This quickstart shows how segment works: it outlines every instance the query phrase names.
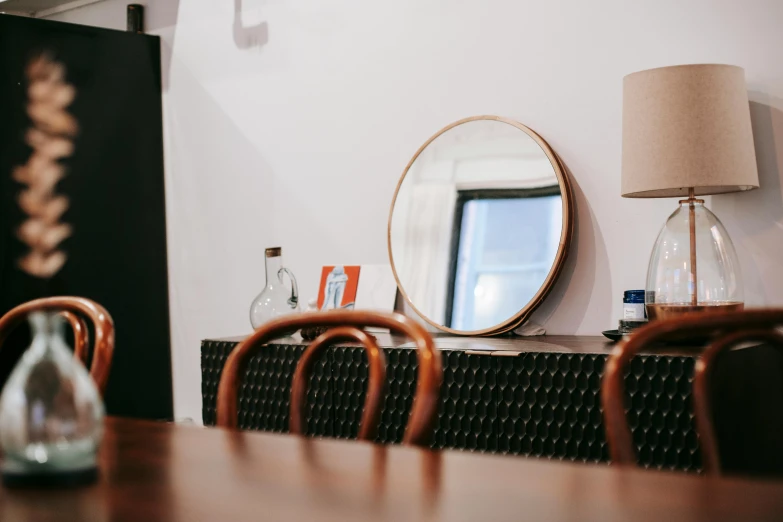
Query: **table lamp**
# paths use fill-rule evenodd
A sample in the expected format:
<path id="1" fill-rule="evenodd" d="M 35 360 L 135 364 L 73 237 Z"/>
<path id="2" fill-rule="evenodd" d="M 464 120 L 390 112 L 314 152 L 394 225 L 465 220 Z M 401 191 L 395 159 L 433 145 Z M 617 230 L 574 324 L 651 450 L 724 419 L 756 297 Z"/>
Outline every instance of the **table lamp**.
<path id="1" fill-rule="evenodd" d="M 647 275 L 645 303 L 650 321 L 694 311 L 723 311 L 744 309 L 744 298 L 738 257 L 726 230 L 718 219 L 696 196 L 750 190 L 759 186 L 744 71 L 741 67 L 727 65 L 706 64 L 665 67 L 637 72 L 624 77 L 623 105 L 622 196 L 632 198 L 685 197 L 663 227 L 652 250 Z"/>

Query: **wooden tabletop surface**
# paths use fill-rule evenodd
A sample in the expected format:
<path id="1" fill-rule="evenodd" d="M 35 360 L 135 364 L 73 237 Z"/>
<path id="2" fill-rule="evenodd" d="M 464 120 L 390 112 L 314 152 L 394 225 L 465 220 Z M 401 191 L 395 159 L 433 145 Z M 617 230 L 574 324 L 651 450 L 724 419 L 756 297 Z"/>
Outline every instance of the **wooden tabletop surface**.
<path id="1" fill-rule="evenodd" d="M 718 521 L 783 520 L 783 483 L 716 478 L 511 457 L 491 456 L 450 451 L 439 452 L 350 441 L 322 440 L 254 432 L 234 432 L 217 429 L 109 418 L 101 454 L 101 479 L 96 485 L 73 491 L 0 490 L 0 521 L 78 520 L 83 521 L 230 521 L 249 520 L 300 521 L 409 520 L 534 521 Z"/>

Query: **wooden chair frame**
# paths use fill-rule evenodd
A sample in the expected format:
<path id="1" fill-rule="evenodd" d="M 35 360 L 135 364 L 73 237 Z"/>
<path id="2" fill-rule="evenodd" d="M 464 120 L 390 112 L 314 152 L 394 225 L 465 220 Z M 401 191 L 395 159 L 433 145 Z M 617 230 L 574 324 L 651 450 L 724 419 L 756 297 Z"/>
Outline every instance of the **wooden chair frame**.
<path id="1" fill-rule="evenodd" d="M 653 351 L 667 347 L 654 344 L 669 340 L 682 339 L 684 334 L 689 337 L 705 338 L 705 343 L 694 347 L 694 352 L 702 354 L 696 363 L 693 392 L 695 416 L 705 472 L 712 474 L 720 473 L 720 460 L 713 422 L 710 400 L 710 379 L 715 363 L 721 355 L 742 342 L 751 341 L 766 341 L 783 347 L 783 335 L 774 329 L 783 325 L 783 309 L 763 309 L 723 313 L 693 313 L 666 320 L 653 321 L 636 331 L 628 338 L 618 343 L 607 360 L 601 385 L 601 395 L 606 433 L 612 462 L 618 465 L 636 465 L 637 459 L 631 431 L 627 421 L 624 402 L 625 396 L 624 378 L 630 361 L 641 351 Z"/>
<path id="2" fill-rule="evenodd" d="M 722 468 L 719 450 L 719 443 L 715 433 L 711 395 L 713 373 L 718 361 L 726 353 L 741 343 L 750 342 L 763 342 L 774 346 L 779 350 L 783 351 L 783 332 L 768 328 L 755 328 L 757 329 L 741 330 L 717 339 L 705 349 L 695 366 L 693 389 L 694 408 L 702 455 L 703 466 L 706 473 L 716 475 L 721 474 Z M 777 324 L 783 326 L 783 311 Z"/>
<path id="3" fill-rule="evenodd" d="M 219 384 L 217 399 L 217 425 L 226 428 L 238 429 L 238 405 L 240 381 L 249 360 L 264 344 L 289 332 L 310 326 L 335 328 L 336 332 L 330 330 L 317 339 L 306 351 L 297 367 L 296 376 L 292 387 L 291 430 L 301 434 L 304 427 L 304 416 L 301 405 L 306 395 L 306 378 L 318 353 L 331 343 L 349 338 L 361 342 L 367 351 L 370 360 L 382 361 L 380 351 L 368 335 L 357 329 L 367 327 L 389 328 L 393 333 L 403 334 L 415 341 L 419 361 L 417 386 L 411 411 L 403 440 L 403 444 L 428 446 L 432 435 L 437 417 L 439 393 L 442 379 L 441 355 L 435 348 L 432 338 L 421 325 L 403 315 L 363 311 L 334 310 L 327 312 L 313 312 L 284 316 L 268 322 L 236 346 L 226 361 Z M 374 432 L 380 412 L 380 399 L 377 409 L 367 407 L 363 413 L 361 436 L 374 438 Z M 374 364 L 371 368 L 367 399 L 380 398 L 380 382 L 379 364 Z M 374 355 L 377 349 L 378 357 Z"/>
<path id="4" fill-rule="evenodd" d="M 86 364 L 89 357 L 89 334 L 87 325 L 82 316 L 88 318 L 93 324 L 95 332 L 95 339 L 92 362 L 89 372 L 101 395 L 104 395 L 111 367 L 115 342 L 113 321 L 107 310 L 99 304 L 87 298 L 67 296 L 60 296 L 33 300 L 17 306 L 0 318 L 0 346 L 13 329 L 26 319 L 29 314 L 37 311 L 52 312 L 60 312 L 73 329 L 75 342 L 74 351 L 74 356 Z"/>
<path id="5" fill-rule="evenodd" d="M 60 314 L 70 326 L 72 330 L 74 338 L 74 354 L 86 367 L 89 361 L 90 350 L 89 343 L 89 330 L 86 322 L 81 316 L 69 311 L 61 311 Z"/>

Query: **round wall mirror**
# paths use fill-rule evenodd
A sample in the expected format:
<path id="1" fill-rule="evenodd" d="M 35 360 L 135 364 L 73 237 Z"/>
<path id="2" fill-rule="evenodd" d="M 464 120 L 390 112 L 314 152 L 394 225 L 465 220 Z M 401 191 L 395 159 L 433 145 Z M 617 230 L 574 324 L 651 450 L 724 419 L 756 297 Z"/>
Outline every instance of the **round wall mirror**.
<path id="1" fill-rule="evenodd" d="M 460 335 L 490 335 L 508 332 L 523 323 L 549 292 L 565 260 L 572 231 L 573 205 L 568 178 L 557 156 L 541 137 L 520 123 L 496 116 L 477 116 L 458 121 L 441 130 L 420 148 L 403 172 L 392 202 L 388 233 L 390 259 L 399 289 L 410 306 L 425 320 L 441 330 Z"/>

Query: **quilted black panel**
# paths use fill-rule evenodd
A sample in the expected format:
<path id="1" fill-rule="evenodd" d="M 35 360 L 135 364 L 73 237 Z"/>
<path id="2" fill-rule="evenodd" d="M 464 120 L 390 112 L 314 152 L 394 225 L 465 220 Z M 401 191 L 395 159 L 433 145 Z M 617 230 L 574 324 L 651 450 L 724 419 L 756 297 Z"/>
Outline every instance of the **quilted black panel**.
<path id="1" fill-rule="evenodd" d="M 493 356 L 468 354 L 462 351 L 441 352 L 444 372 L 438 420 L 434 436 L 434 447 L 488 451 L 497 451 L 497 395 L 495 363 Z"/>
<path id="2" fill-rule="evenodd" d="M 352 439 L 357 437 L 364 401 L 368 377 L 368 364 L 365 350 L 361 348 L 345 347 L 328 348 L 328 357 L 331 364 L 331 378 L 330 383 L 333 398 L 332 413 L 335 437 Z"/>
<path id="3" fill-rule="evenodd" d="M 526 353 L 516 357 L 496 357 L 498 363 L 497 376 L 500 399 L 499 404 L 498 450 L 505 453 L 594 462 L 609 462 L 609 453 L 604 431 L 600 398 L 600 383 L 606 354 Z M 690 398 L 694 359 L 685 357 L 640 356 L 632 361 L 630 371 L 626 378 L 628 417 L 639 454 L 639 464 L 649 467 L 688 470 L 699 470 L 700 459 Z"/>
<path id="4" fill-rule="evenodd" d="M 288 432 L 291 383 L 296 365 L 304 350 L 304 346 L 271 344 L 266 346 L 250 359 L 240 388 L 239 424 L 242 429 L 253 429 L 276 432 Z M 315 365 L 308 389 L 308 433 L 317 436 L 333 436 L 333 424 L 331 415 L 332 403 L 330 389 L 329 366 L 328 357 L 323 357 Z M 205 341 L 202 345 L 202 381 L 203 421 L 205 425 L 214 425 L 216 421 L 215 409 L 218 384 L 226 359 L 236 343 Z"/>
<path id="5" fill-rule="evenodd" d="M 608 462 L 608 449 L 603 428 L 599 392 L 606 354 L 530 352 L 512 356 L 492 356 L 456 351 L 442 351 L 444 379 L 433 447 L 473 450 L 591 462 Z M 691 407 L 691 383 L 695 362 L 692 357 L 642 356 L 635 358 L 626 378 L 628 415 L 642 466 L 697 471 L 701 466 Z M 310 434 L 350 438 L 357 434 L 367 382 L 367 358 L 361 347 L 337 347 L 329 350 L 311 381 L 309 425 Z M 290 382 L 294 367 L 304 348 L 297 345 L 271 345 L 254 357 L 248 369 L 240 406 L 243 427 L 273 431 L 287 431 Z M 415 391 L 417 363 L 416 352 L 410 348 L 385 348 L 387 363 L 387 385 L 378 437 L 379 443 L 401 442 Z M 214 424 L 215 397 L 221 369 L 234 343 L 206 341 L 202 344 L 203 423 Z"/>

